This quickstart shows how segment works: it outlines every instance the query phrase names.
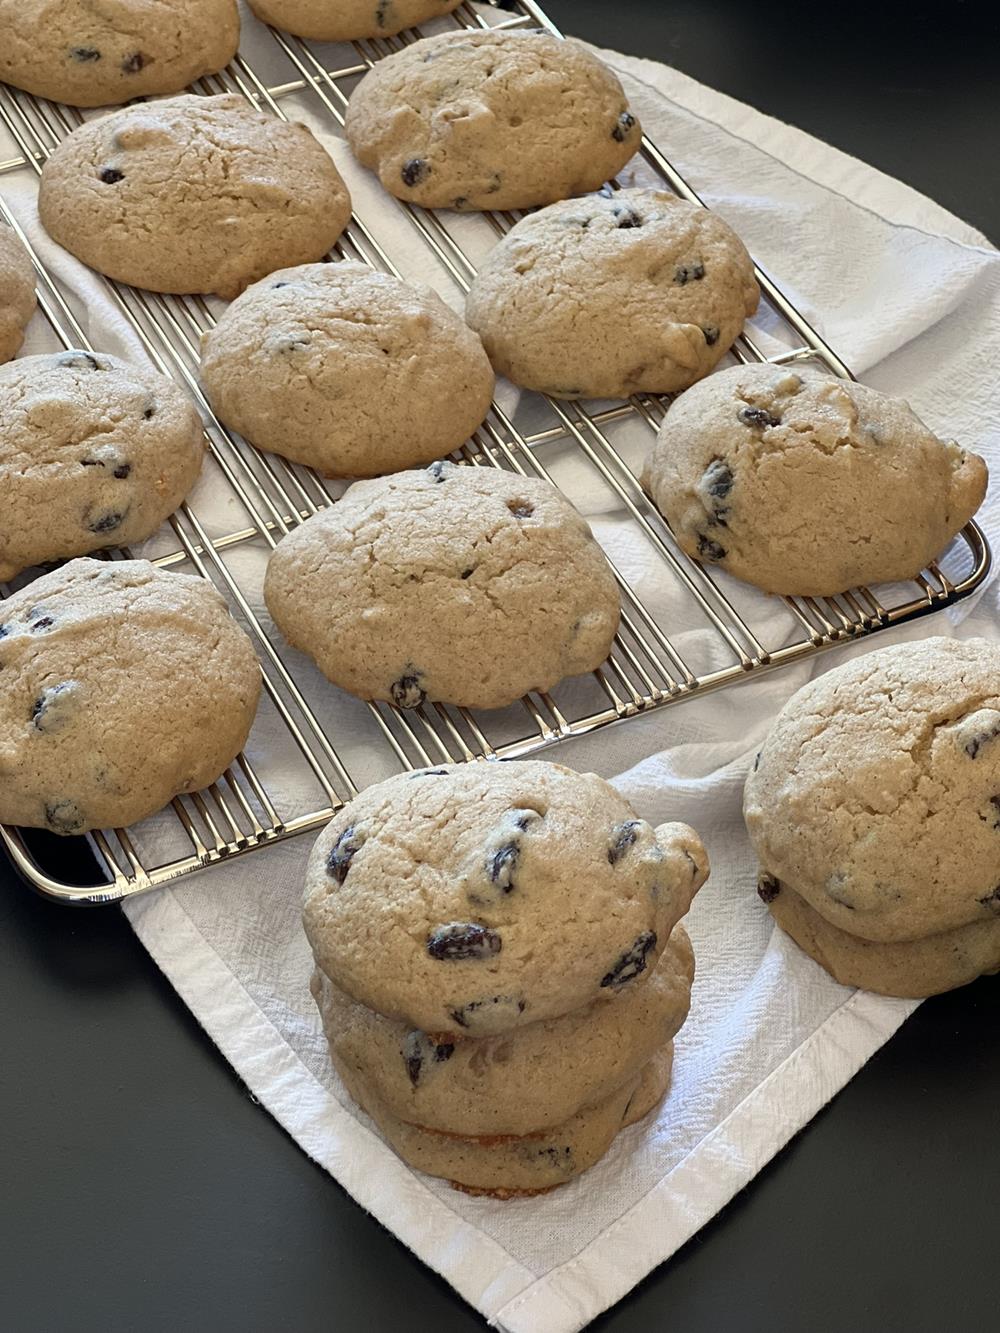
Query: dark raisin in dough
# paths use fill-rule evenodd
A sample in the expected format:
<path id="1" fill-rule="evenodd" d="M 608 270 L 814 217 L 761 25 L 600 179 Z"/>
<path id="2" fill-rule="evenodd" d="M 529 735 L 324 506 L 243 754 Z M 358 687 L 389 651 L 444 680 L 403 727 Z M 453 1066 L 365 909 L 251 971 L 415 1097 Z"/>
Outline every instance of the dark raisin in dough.
<path id="1" fill-rule="evenodd" d="M 103 183 L 110 184 L 118 183 L 124 179 L 124 173 L 115 168 L 106 167 L 101 170 L 99 174 L 99 178 Z"/>
<path id="2" fill-rule="evenodd" d="M 738 413 L 739 420 L 744 424 L 753 428 L 772 428 L 780 425 L 780 418 L 776 417 L 765 409 L 745 405 Z"/>
<path id="3" fill-rule="evenodd" d="M 780 883 L 776 878 L 765 872 L 760 875 L 757 886 L 758 895 L 764 903 L 769 903 L 775 900 L 779 894 L 781 887 Z"/>
<path id="4" fill-rule="evenodd" d="M 429 934 L 426 945 L 427 952 L 434 959 L 447 961 L 480 960 L 494 956 L 501 951 L 502 940 L 498 932 L 477 923 L 452 922 L 438 927 Z"/>
<path id="5" fill-rule="evenodd" d="M 619 958 L 613 967 L 602 979 L 600 984 L 602 988 L 619 989 L 634 979 L 645 970 L 649 953 L 655 948 L 657 940 L 656 932 L 647 931 L 640 934 L 630 949 Z"/>
<path id="6" fill-rule="evenodd" d="M 705 269 L 703 263 L 697 262 L 692 264 L 679 266 L 676 270 L 674 280 L 678 285 L 685 285 L 690 281 L 695 281 L 703 279 L 705 275 Z"/>
<path id="7" fill-rule="evenodd" d="M 144 67 L 146 63 L 145 58 L 141 52 L 135 52 L 127 57 L 122 61 L 121 68 L 124 73 L 129 74 L 134 74 L 140 72 Z"/>
<path id="8" fill-rule="evenodd" d="M 85 525 L 89 531 L 95 534 L 101 534 L 113 531 L 120 527 L 126 516 L 127 511 L 108 511 L 92 519 L 87 518 Z"/>
<path id="9" fill-rule="evenodd" d="M 410 1082 L 414 1087 L 418 1086 L 425 1065 L 432 1063 L 442 1063 L 450 1059 L 455 1049 L 454 1042 L 437 1042 L 420 1030 L 414 1030 L 406 1036 L 403 1047 L 403 1056 Z"/>
<path id="10" fill-rule="evenodd" d="M 344 884 L 353 859 L 365 842 L 365 835 L 352 825 L 343 831 L 332 848 L 327 861 L 327 873 L 340 885 Z"/>
<path id="11" fill-rule="evenodd" d="M 71 58 L 81 63 L 87 63 L 97 61 L 101 59 L 101 53 L 98 49 L 90 47 L 72 47 L 69 53 Z"/>
<path id="12" fill-rule="evenodd" d="M 430 172 L 429 164 L 424 159 L 414 158 L 406 161 L 401 170 L 401 176 L 404 184 L 411 188 L 425 181 Z"/>
<path id="13" fill-rule="evenodd" d="M 451 1018 L 460 1026 L 467 1029 L 476 1027 L 478 1018 L 484 1011 L 488 1010 L 494 1013 L 502 1009 L 510 1013 L 512 1019 L 524 1012 L 527 1003 L 524 999 L 503 995 L 497 995 L 472 1001 L 459 1008 L 449 1011 Z"/>
<path id="14" fill-rule="evenodd" d="M 707 345 L 712 346 L 718 341 L 721 332 L 717 326 L 702 326 L 702 331 Z"/>
<path id="15" fill-rule="evenodd" d="M 50 804 L 46 804 L 44 808 L 44 816 L 47 827 L 53 831 L 65 834 L 71 834 L 81 830 L 85 822 L 84 817 L 76 803 L 71 800 L 65 799 Z"/>
<path id="16" fill-rule="evenodd" d="M 84 351 L 72 350 L 58 355 L 55 360 L 60 367 L 83 369 L 88 368 L 97 372 L 101 367 L 95 357 L 89 353 Z"/>
<path id="17" fill-rule="evenodd" d="M 398 707 L 404 709 L 413 709 L 422 705 L 426 698 L 426 693 L 421 684 L 422 673 L 410 669 L 392 683 L 390 690 L 393 702 Z"/>
<path id="18" fill-rule="evenodd" d="M 733 474 L 728 464 L 722 458 L 716 458 L 709 465 L 704 475 L 704 482 L 707 493 L 715 499 L 724 499 L 730 494 L 734 481 Z"/>
<path id="19" fill-rule="evenodd" d="M 625 110 L 619 117 L 612 131 L 612 138 L 617 142 L 624 142 L 628 134 L 635 125 L 635 117 L 629 112 Z"/>
<path id="20" fill-rule="evenodd" d="M 616 865 L 636 841 L 641 826 L 639 821 L 627 821 L 612 830 L 612 840 L 607 853 L 609 864 Z"/>
<path id="21" fill-rule="evenodd" d="M 704 560 L 715 562 L 723 560 L 726 555 L 726 550 L 717 542 L 703 534 L 698 534 L 698 556 Z"/>

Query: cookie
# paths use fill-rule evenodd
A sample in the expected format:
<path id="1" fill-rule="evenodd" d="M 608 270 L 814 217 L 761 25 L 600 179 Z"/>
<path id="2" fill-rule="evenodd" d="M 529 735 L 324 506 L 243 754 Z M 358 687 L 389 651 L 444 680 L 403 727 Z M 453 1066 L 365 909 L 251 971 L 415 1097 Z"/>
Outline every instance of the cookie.
<path id="1" fill-rule="evenodd" d="M 520 220 L 487 256 L 469 290 L 465 317 L 480 336 L 496 371 L 517 384 L 560 398 L 625 398 L 635 393 L 674 393 L 704 376 L 720 361 L 757 307 L 759 294 L 751 260 L 738 236 L 715 214 L 660 190 L 628 189 L 554 204 Z"/>
<path id="2" fill-rule="evenodd" d="M 424 1173 L 448 1179 L 463 1191 L 504 1199 L 543 1192 L 565 1183 L 595 1164 L 605 1154 L 619 1130 L 641 1118 L 664 1096 L 670 1083 L 673 1051 L 669 1042 L 642 1072 L 596 1104 L 580 1110 L 562 1124 L 531 1135 L 460 1136 L 409 1123 L 391 1114 L 356 1070 L 338 1070 L 350 1094 L 371 1117 L 394 1150 L 409 1164 Z"/>
<path id="3" fill-rule="evenodd" d="M 150 562 L 79 559 L 43 576 L 0 603 L 0 822 L 42 828 L 61 835 L 135 823 L 161 808 L 177 793 L 199 790 L 217 779 L 242 748 L 252 723 L 260 689 L 260 671 L 248 637 L 231 617 L 220 594 L 204 579 L 157 570 Z"/>
<path id="4" fill-rule="evenodd" d="M 306 38 L 323 41 L 346 41 L 366 38 L 391 36 L 415 25 L 451 12 L 462 0 L 249 0 L 250 7 L 257 17 L 268 24 Z"/>
<path id="5" fill-rule="evenodd" d="M 269 561 L 263 594 L 272 617 L 292 645 L 308 652 L 331 681 L 356 695 L 411 708 L 430 700 L 486 709 L 508 705 L 531 689 L 546 691 L 563 678 L 596 669 L 606 658 L 618 625 L 619 599 L 615 579 L 586 522 L 549 483 L 493 468 L 436 463 L 427 469 L 354 484 L 339 502 L 311 518 L 281 541 Z"/>
<path id="6" fill-rule="evenodd" d="M 1000 971 L 1000 917 L 973 923 L 916 940 L 877 942 L 853 935 L 831 924 L 788 885 L 769 879 L 762 886 L 772 916 L 787 934 L 838 982 L 882 994 L 906 998 L 922 998 L 966 985 L 980 976 Z"/>
<path id="7" fill-rule="evenodd" d="M 40 218 L 52 238 L 89 266 L 121 282 L 163 293 L 215 293 L 228 300 L 275 268 L 320 259 L 338 239 L 350 216 L 349 194 L 330 157 L 304 125 L 282 121 L 253 107 L 239 95 L 185 96 L 125 108 L 80 126 L 56 147 L 43 167 L 39 197 Z"/>
<path id="8" fill-rule="evenodd" d="M 449 1031 L 430 1034 L 386 1018 L 351 999 L 318 970 L 311 983 L 333 1057 L 339 1065 L 356 1071 L 390 1113 L 403 1120 L 462 1135 L 525 1134 L 557 1126 L 583 1107 L 601 1101 L 642 1070 L 658 1049 L 675 1036 L 687 1015 L 695 961 L 684 929 L 676 927 L 658 961 L 634 984 L 624 987 L 614 1003 L 596 1002 L 570 1014 L 492 1037 L 469 1038 L 457 1024 Z"/>
<path id="9" fill-rule="evenodd" d="M 179 505 L 196 481 L 205 454 L 201 419 L 184 392 L 165 376 L 127 364 L 107 354 L 74 350 L 25 358 L 0 368 L 0 582 L 29 566 L 83 554 L 108 546 L 125 546 L 148 538 Z"/>
<path id="10" fill-rule="evenodd" d="M 198 79 L 227 65 L 237 50 L 240 28 L 236 0 L 60 0 L 0 0 L 0 80 L 40 96 L 80 107 L 94 107 L 137 98 L 177 92 Z"/>
<path id="11" fill-rule="evenodd" d="M 902 401 L 857 383 L 834 379 L 817 371 L 757 364 L 725 369 L 683 393 L 669 408 L 644 473 L 644 484 L 687 553 L 774 594 L 831 595 L 857 586 L 912 578 L 936 558 L 979 508 L 987 489 L 987 466 L 982 459 L 936 437 Z"/>
<path id="12" fill-rule="evenodd" d="M 934 638 L 872 652 L 821 676 L 794 695 L 779 716 L 748 779 L 744 799 L 745 823 L 762 868 L 761 896 L 776 905 L 785 892 L 773 892 L 786 884 L 824 921 L 850 936 L 887 945 L 918 941 L 936 949 L 944 932 L 996 924 L 1000 916 L 1000 648 L 988 641 Z M 878 961 L 877 951 L 865 951 L 866 959 Z"/>
<path id="13" fill-rule="evenodd" d="M 361 264 L 340 261 L 279 270 L 238 297 L 202 341 L 201 377 L 218 417 L 257 446 L 311 466 L 328 475 L 366 477 L 427 463 L 457 449 L 469 438 L 488 412 L 495 378 L 478 338 L 431 288 L 404 283 Z"/>
<path id="14" fill-rule="evenodd" d="M 345 121 L 346 136 L 358 161 L 376 172 L 385 189 L 400 199 L 429 208 L 504 210 L 537 206 L 595 189 L 615 176 L 640 147 L 641 128 L 614 73 L 582 46 L 537 30 L 448 33 L 418 41 L 378 62 L 352 93 Z"/>
<path id="15" fill-rule="evenodd" d="M 25 329 L 36 308 L 34 270 L 30 257 L 15 233 L 0 223 L 0 364 L 11 360 L 21 348 Z"/>
<path id="16" fill-rule="evenodd" d="M 398 776 L 369 788 L 338 812 L 319 838 L 308 861 L 304 921 L 318 968 L 359 1003 L 429 1034 L 458 1031 L 471 1037 L 501 1033 L 569 1013 L 598 1000 L 613 1002 L 654 964 L 707 872 L 707 859 L 697 834 L 683 824 L 665 824 L 655 831 L 602 779 L 538 761 L 467 766 L 456 765 Z"/>

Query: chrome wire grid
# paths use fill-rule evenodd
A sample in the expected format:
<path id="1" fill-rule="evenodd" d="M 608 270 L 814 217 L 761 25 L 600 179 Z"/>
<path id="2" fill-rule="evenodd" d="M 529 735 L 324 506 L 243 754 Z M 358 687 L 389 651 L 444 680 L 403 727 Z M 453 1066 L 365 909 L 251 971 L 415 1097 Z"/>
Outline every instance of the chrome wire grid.
<path id="1" fill-rule="evenodd" d="M 111 302 L 140 340 L 153 366 L 186 386 L 205 417 L 210 462 L 246 516 L 245 524 L 219 532 L 219 517 L 185 503 L 169 523 L 176 543 L 155 561 L 212 579 L 250 635 L 261 658 L 265 688 L 262 704 L 287 744 L 283 771 L 302 770 L 293 798 L 278 796 L 266 749 L 254 745 L 208 790 L 173 800 L 174 820 L 159 818 L 154 838 L 137 829 L 99 831 L 87 836 L 98 866 L 93 883 L 73 884 L 46 870 L 48 838 L 6 827 L 1 836 L 20 871 L 42 892 L 65 901 L 96 903 L 132 896 L 219 861 L 320 826 L 362 786 L 401 768 L 528 755 L 561 741 L 809 656 L 836 644 L 936 611 L 968 595 L 987 577 L 991 556 L 984 534 L 970 522 L 947 555 L 948 574 L 936 563 L 910 584 L 875 591 L 860 587 L 831 598 L 765 598 L 682 554 L 637 482 L 638 459 L 626 460 L 614 437 L 619 423 L 638 420 L 655 433 L 668 401 L 648 394 L 609 406 L 523 396 L 535 407 L 529 423 L 499 403 L 459 456 L 469 466 L 494 466 L 560 483 L 567 459 L 627 514 L 635 537 L 685 603 L 685 619 L 712 632 L 711 649 L 699 662 L 619 574 L 623 619 L 611 656 L 591 681 L 528 696 L 511 709 L 485 714 L 433 703 L 407 713 L 387 705 L 341 699 L 352 712 L 347 744 L 298 655 L 288 649 L 262 612 L 258 589 L 246 587 L 237 557 L 244 546 L 270 550 L 292 527 L 335 499 L 344 487 L 272 454 L 261 454 L 219 425 L 197 381 L 199 337 L 216 319 L 204 298 L 161 296 L 102 279 Z M 339 132 L 351 88 L 376 61 L 422 34 L 323 47 L 255 24 L 276 43 L 288 77 L 268 83 L 241 53 L 223 73 L 200 81 L 195 93 L 237 92 L 284 120 L 283 99 L 296 93 Z M 741 363 L 811 361 L 844 378 L 851 372 L 767 277 L 758 270 L 763 307 L 731 352 Z M 78 111 L 2 87 L 0 118 L 21 154 L 0 164 L 0 174 L 29 167 L 38 174 L 48 153 L 84 119 Z M 385 197 L 385 209 L 403 209 L 430 255 L 461 292 L 476 271 L 465 240 L 471 217 L 426 211 Z M 532 0 L 507 0 L 499 10 L 463 4 L 433 29 L 538 26 L 558 32 Z M 60 346 L 93 349 L 68 300 L 34 253 L 41 310 Z M 362 217 L 355 215 L 333 253 L 403 277 Z M 644 140 L 640 156 L 656 178 L 689 202 L 703 202 L 651 142 Z M 480 241 L 508 231 L 518 214 L 488 212 L 476 220 Z M 781 633 L 753 628 L 782 602 L 786 613 Z M 767 355 L 755 331 L 765 324 L 781 348 Z M 3 219 L 26 239 L 0 197 Z"/>

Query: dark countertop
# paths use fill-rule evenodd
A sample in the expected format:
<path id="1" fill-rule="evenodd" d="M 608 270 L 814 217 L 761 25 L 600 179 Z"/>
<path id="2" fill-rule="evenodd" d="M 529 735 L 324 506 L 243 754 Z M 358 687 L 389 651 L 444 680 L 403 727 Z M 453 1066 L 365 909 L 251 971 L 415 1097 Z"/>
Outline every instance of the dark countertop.
<path id="1" fill-rule="evenodd" d="M 365 1330 L 452 1333 L 483 1328 L 481 1319 L 314 1166 L 246 1092 L 142 950 L 117 908 L 74 910 L 36 899 L 0 862 L 0 1192 L 0 1323 L 12 1333 L 177 1333 Z M 1000 1282 L 996 1259 L 1000 1156 L 996 1149 L 996 1107 L 1000 1102 L 1000 1055 L 990 1014 L 1000 1017 L 1000 982 L 989 980 L 926 1003 L 869 1065 L 757 1180 L 673 1259 L 593 1327 L 607 1333 L 668 1326 L 691 1333 L 810 1329 L 810 1333 L 932 1333 L 996 1328 Z M 1000 157 L 996 150 L 1000 14 L 995 3 L 819 8 L 722 0 L 549 0 L 549 13 L 566 31 L 658 59 L 812 132 L 922 189 L 993 236 L 1000 237 Z"/>

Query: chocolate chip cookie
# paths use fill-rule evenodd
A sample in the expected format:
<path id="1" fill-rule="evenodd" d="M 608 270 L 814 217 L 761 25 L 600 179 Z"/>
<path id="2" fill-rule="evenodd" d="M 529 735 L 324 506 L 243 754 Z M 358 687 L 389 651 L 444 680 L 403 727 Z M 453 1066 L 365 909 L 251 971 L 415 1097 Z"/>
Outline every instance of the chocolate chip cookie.
<path id="1" fill-rule="evenodd" d="M 179 293 L 215 293 L 228 300 L 275 268 L 321 259 L 341 234 L 351 213 L 348 191 L 328 154 L 303 124 L 284 122 L 257 109 L 239 95 L 185 96 L 128 107 L 78 127 L 55 149 L 43 168 L 39 197 L 40 218 L 51 237 L 85 263 L 116 280 L 156 291 Z"/>
<path id="2" fill-rule="evenodd" d="M 248 637 L 230 616 L 221 595 L 204 579 L 160 571 L 148 562 L 79 559 L 36 580 L 0 604 L 0 821 L 72 835 L 91 829 L 132 824 L 160 809 L 177 793 L 198 790 L 218 778 L 246 742 L 260 692 L 260 671 Z"/>
<path id="3" fill-rule="evenodd" d="M 430 700 L 486 709 L 508 705 L 530 689 L 546 691 L 563 678 L 595 669 L 605 660 L 618 625 L 619 601 L 616 581 L 586 522 L 551 484 L 497 469 L 436 463 L 429 468 L 353 484 L 339 502 L 311 518 L 281 541 L 269 562 L 263 594 L 272 617 L 291 644 L 310 654 L 331 681 L 354 694 L 411 708 Z"/>
<path id="4" fill-rule="evenodd" d="M 0 0 L 0 79 L 34 94 L 79 107 L 90 107 L 167 93 L 176 93 L 199 78 L 225 67 L 236 53 L 240 30 L 237 0 L 75 0 Z"/>
<path id="5" fill-rule="evenodd" d="M 318 968 L 354 1000 L 426 1034 L 455 1032 L 477 1038 L 560 1017 L 595 1001 L 613 1002 L 654 966 L 708 870 L 703 846 L 694 831 L 682 824 L 665 824 L 655 831 L 636 817 L 628 803 L 602 779 L 543 762 L 507 762 L 474 766 L 448 766 L 395 777 L 366 790 L 336 815 L 315 844 L 307 869 L 304 922 Z"/>
<path id="6" fill-rule="evenodd" d="M 128 545 L 149 537 L 180 504 L 198 477 L 204 454 L 202 423 L 184 391 L 163 375 L 131 366 L 107 354 L 73 350 L 24 358 L 0 368 L 0 580 L 7 580 L 27 566 L 84 554 L 103 547 Z"/>
<path id="7" fill-rule="evenodd" d="M 262 21 L 300 36 L 321 41 L 343 41 L 393 35 L 405 29 L 450 12 L 457 7 L 461 0 L 249 0 L 250 8 Z"/>
<path id="8" fill-rule="evenodd" d="M 838 380 L 815 370 L 749 364 L 725 369 L 687 390 L 670 406 L 644 472 L 644 483 L 685 551 L 773 594 L 830 595 L 857 586 L 912 578 L 937 557 L 982 504 L 988 481 L 984 459 L 936 437 L 902 401 L 855 382 Z"/>
<path id="9" fill-rule="evenodd" d="M 738 237 L 718 215 L 662 191 L 630 189 L 557 203 L 521 219 L 486 258 L 471 286 L 466 307 L 467 321 L 479 334 L 496 371 L 517 384 L 560 398 L 624 398 L 640 392 L 666 393 L 681 390 L 707 374 L 720 361 L 758 305 L 759 293 L 750 258 Z"/>
<path id="10" fill-rule="evenodd" d="M 759 892 L 781 924 L 841 980 L 897 994 L 920 995 L 958 985 L 1000 965 L 1000 650 L 990 641 L 934 638 L 872 652 L 825 674 L 798 692 L 782 710 L 747 781 L 744 806 L 747 829 L 762 866 Z"/>
<path id="11" fill-rule="evenodd" d="M 335 476 L 367 477 L 427 463 L 459 448 L 479 426 L 489 409 L 495 379 L 479 339 L 430 287 L 407 284 L 357 263 L 340 262 L 281 269 L 248 290 L 225 311 L 217 326 L 203 337 L 201 376 L 219 419 L 258 446 Z"/>
<path id="12" fill-rule="evenodd" d="M 593 190 L 616 175 L 640 146 L 641 128 L 614 73 L 582 46 L 538 30 L 448 33 L 418 41 L 378 62 L 352 93 L 347 113 L 346 134 L 358 161 L 375 171 L 390 194 L 424 207 L 466 210 L 527 208 Z"/>
<path id="13" fill-rule="evenodd" d="M 472 1038 L 457 1023 L 448 1031 L 429 1034 L 383 1016 L 351 999 L 317 969 L 312 986 L 333 1057 L 340 1067 L 356 1070 L 390 1113 L 403 1120 L 460 1135 L 527 1134 L 558 1126 L 582 1108 L 604 1100 L 638 1073 L 679 1030 L 688 1012 L 694 961 L 687 935 L 677 926 L 659 959 L 631 984 L 621 988 L 614 1004 L 598 1001 L 570 1014 L 490 1037 Z"/>
<path id="14" fill-rule="evenodd" d="M 21 348 L 25 329 L 36 308 L 34 270 L 30 257 L 15 233 L 0 223 L 0 364 L 11 360 Z"/>

